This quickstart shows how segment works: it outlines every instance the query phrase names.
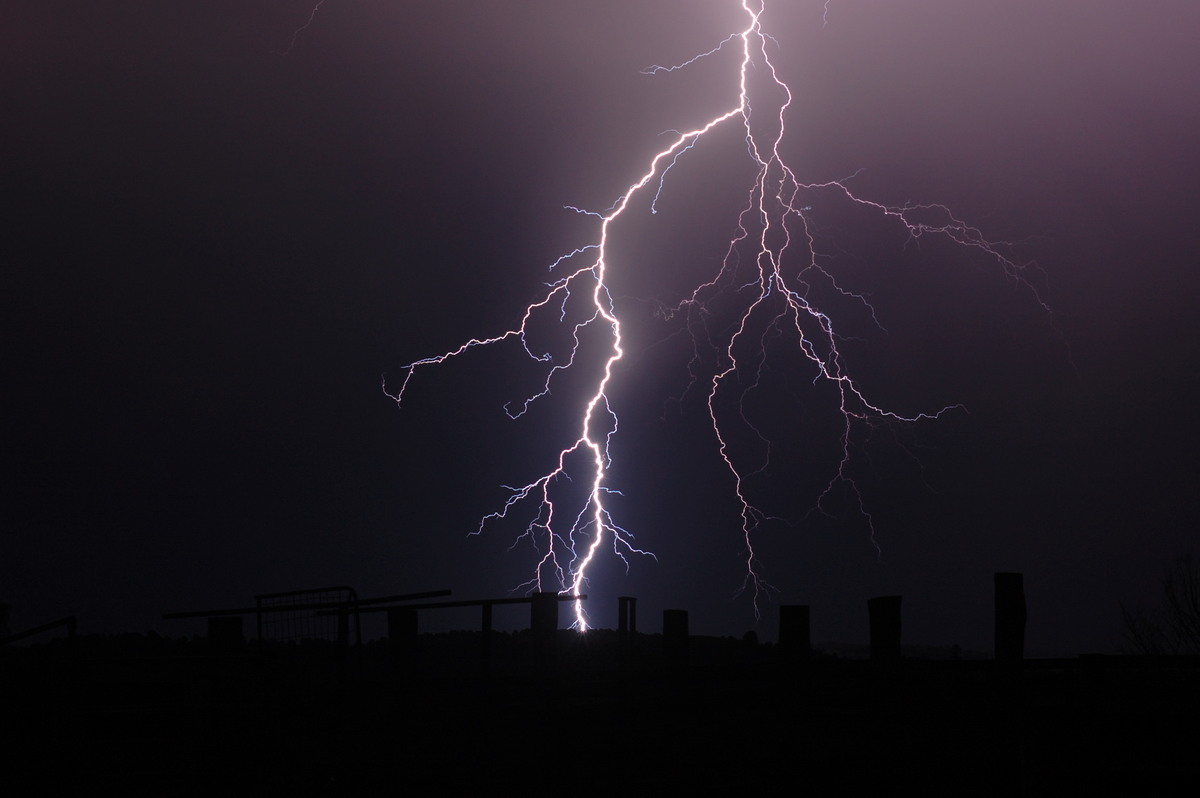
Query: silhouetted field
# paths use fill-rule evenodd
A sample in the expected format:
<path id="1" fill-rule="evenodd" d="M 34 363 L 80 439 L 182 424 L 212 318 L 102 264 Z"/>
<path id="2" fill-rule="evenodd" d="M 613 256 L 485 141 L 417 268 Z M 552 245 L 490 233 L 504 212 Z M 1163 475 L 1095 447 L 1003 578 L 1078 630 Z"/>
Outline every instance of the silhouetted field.
<path id="1" fill-rule="evenodd" d="M 789 659 L 776 647 L 729 639 L 689 638 L 686 650 L 664 649 L 660 636 L 639 636 L 626 646 L 604 629 L 582 635 L 560 631 L 554 647 L 542 646 L 527 633 L 493 634 L 486 673 L 479 633 L 420 636 L 402 652 L 381 641 L 350 650 L 326 643 L 248 645 L 212 652 L 204 639 L 172 640 L 151 636 L 89 637 L 0 651 L 4 711 L 6 795 L 91 793 L 101 789 L 128 794 L 469 794 L 648 792 L 673 789 L 727 791 L 916 788 L 927 794 L 1012 795 L 1191 795 L 1195 782 L 1200 671 L 1193 660 L 1107 657 L 1027 662 L 1021 669 L 998 669 L 992 661 L 906 659 L 888 665 L 819 654 Z"/>

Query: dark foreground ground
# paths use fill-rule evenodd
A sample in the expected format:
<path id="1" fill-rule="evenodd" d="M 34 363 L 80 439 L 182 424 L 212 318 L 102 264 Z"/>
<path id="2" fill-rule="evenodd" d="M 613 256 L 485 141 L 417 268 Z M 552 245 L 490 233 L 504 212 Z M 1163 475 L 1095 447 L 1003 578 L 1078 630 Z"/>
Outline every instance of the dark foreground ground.
<path id="1" fill-rule="evenodd" d="M 3 750 L 2 795 L 129 794 L 165 795 L 646 794 L 671 791 L 737 793 L 897 790 L 933 795 L 1194 795 L 1200 778 L 1200 671 L 1193 661 L 1103 657 L 1028 663 L 1019 670 L 998 670 L 991 661 L 902 660 L 887 666 L 817 655 L 804 659 L 784 657 L 774 646 L 692 637 L 685 651 L 664 651 L 659 636 L 641 636 L 628 648 L 602 629 L 583 636 L 563 632 L 550 650 L 524 635 L 494 635 L 488 672 L 484 674 L 478 633 L 421 637 L 404 653 L 380 643 L 345 652 L 332 645 L 254 646 L 214 653 L 203 640 L 175 641 L 152 637 L 88 638 L 0 650 Z"/>

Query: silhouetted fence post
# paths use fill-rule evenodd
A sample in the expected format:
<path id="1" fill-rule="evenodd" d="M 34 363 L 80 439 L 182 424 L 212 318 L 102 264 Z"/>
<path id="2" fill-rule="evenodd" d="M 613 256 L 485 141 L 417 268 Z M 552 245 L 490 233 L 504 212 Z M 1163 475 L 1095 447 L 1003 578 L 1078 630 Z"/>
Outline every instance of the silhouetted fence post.
<path id="1" fill-rule="evenodd" d="M 636 634 L 636 597 L 622 596 L 618 598 L 618 630 L 620 638 L 623 640 L 629 636 Z"/>
<path id="2" fill-rule="evenodd" d="M 1023 660 L 1024 646 L 1024 635 L 1027 618 L 1027 612 L 1023 584 L 1023 574 L 999 572 L 994 574 L 995 600 L 995 648 L 994 655 L 996 661 L 1011 664 L 1019 663 Z"/>
<path id="3" fill-rule="evenodd" d="M 629 657 L 632 652 L 637 630 L 636 617 L 636 597 L 620 596 L 618 600 L 618 654 L 623 658 Z"/>
<path id="4" fill-rule="evenodd" d="M 870 657 L 872 661 L 884 663 L 896 662 L 900 659 L 901 645 L 901 596 L 883 596 L 868 599 L 870 633 Z"/>
<path id="5" fill-rule="evenodd" d="M 682 662 L 686 658 L 688 650 L 689 624 L 687 610 L 663 610 L 663 649 L 666 657 L 676 663 Z"/>
<path id="6" fill-rule="evenodd" d="M 809 657 L 811 650 L 810 615 L 810 607 L 806 605 L 781 605 L 780 609 L 779 624 L 779 644 L 782 654 L 790 660 L 805 660 Z"/>

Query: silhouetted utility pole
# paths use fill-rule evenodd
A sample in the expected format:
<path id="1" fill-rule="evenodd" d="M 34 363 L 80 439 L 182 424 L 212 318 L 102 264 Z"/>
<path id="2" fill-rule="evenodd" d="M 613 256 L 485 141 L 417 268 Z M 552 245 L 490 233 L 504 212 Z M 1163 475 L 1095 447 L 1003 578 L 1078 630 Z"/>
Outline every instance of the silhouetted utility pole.
<path id="1" fill-rule="evenodd" d="M 636 619 L 636 597 L 620 596 L 618 600 L 618 642 L 619 654 L 625 661 L 632 653 L 637 630 Z"/>
<path id="2" fill-rule="evenodd" d="M 901 642 L 901 596 L 883 596 L 868 599 L 870 634 L 870 657 L 873 662 L 894 662 L 900 660 Z"/>
<path id="3" fill-rule="evenodd" d="M 622 596 L 618 598 L 618 630 L 621 640 L 636 633 L 636 597 Z"/>

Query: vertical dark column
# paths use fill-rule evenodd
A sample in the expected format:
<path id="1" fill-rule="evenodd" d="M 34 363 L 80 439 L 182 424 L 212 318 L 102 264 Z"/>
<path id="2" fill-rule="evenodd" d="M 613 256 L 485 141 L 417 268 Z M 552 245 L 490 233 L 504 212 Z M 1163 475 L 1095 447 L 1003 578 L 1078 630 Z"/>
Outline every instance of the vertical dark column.
<path id="1" fill-rule="evenodd" d="M 901 596 L 883 596 L 869 599 L 868 603 L 870 630 L 870 656 L 872 661 L 881 662 L 895 662 L 900 659 L 901 639 Z"/>
<path id="2" fill-rule="evenodd" d="M 622 596 L 618 598 L 618 630 L 620 638 L 624 639 L 629 636 L 636 634 L 636 597 Z"/>
<path id="3" fill-rule="evenodd" d="M 663 610 L 663 642 L 664 654 L 670 659 L 676 662 L 680 662 L 686 658 L 688 650 L 689 623 L 687 610 Z"/>
<path id="4" fill-rule="evenodd" d="M 1024 646 L 1024 636 L 1027 617 L 1027 612 L 1023 584 L 1023 573 L 994 573 L 995 601 L 995 658 L 997 662 L 1018 663 L 1023 660 Z"/>
<path id="5" fill-rule="evenodd" d="M 784 656 L 790 659 L 807 659 L 811 650 L 810 615 L 810 607 L 806 605 L 781 605 L 780 609 L 778 637 L 780 649 Z"/>
<path id="6" fill-rule="evenodd" d="M 620 596 L 618 600 L 618 653 L 623 664 L 628 664 L 632 656 L 637 629 L 636 618 L 636 597 Z"/>

